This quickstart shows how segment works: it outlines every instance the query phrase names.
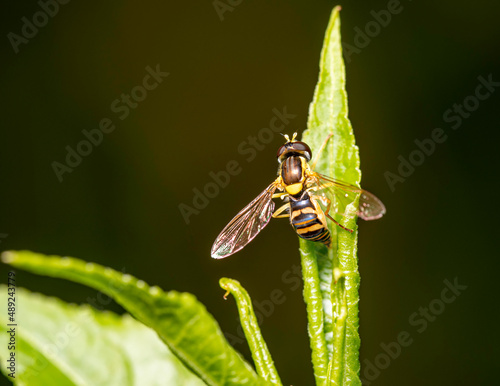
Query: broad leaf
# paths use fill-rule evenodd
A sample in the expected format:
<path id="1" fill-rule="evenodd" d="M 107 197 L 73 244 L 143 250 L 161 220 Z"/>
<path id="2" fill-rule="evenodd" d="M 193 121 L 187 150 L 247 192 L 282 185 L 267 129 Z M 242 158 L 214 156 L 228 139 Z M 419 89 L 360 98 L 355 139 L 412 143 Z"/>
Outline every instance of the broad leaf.
<path id="1" fill-rule="evenodd" d="M 137 319 L 155 331 L 161 339 L 182 362 L 209 385 L 256 385 L 264 383 L 247 362 L 229 345 L 215 320 L 192 294 L 172 291 L 166 292 L 157 287 L 150 287 L 144 282 L 133 277 L 93 263 L 87 263 L 81 260 L 65 257 L 49 256 L 23 251 L 21 252 L 7 252 L 2 255 L 3 261 L 17 267 L 39 274 L 71 280 L 94 288 L 112 297 Z"/>
<path id="2" fill-rule="evenodd" d="M 181 363 L 168 349 L 153 331 L 128 315 L 121 316 L 108 312 L 99 312 L 88 306 L 78 306 L 66 303 L 56 298 L 51 298 L 17 287 L 15 297 L 17 306 L 16 319 L 16 365 L 15 378 L 7 377 L 17 384 L 34 386 L 57 385 L 121 386 L 132 385 L 175 385 L 200 386 L 205 384 Z M 10 373 L 6 359 L 11 356 L 7 346 L 10 335 L 3 332 L 0 336 L 0 348 L 1 368 L 5 375 Z M 7 287 L 0 284 L 0 303 L 4 310 L 7 302 Z M 5 327 L 8 323 L 5 313 L 0 313 L 0 324 Z"/>

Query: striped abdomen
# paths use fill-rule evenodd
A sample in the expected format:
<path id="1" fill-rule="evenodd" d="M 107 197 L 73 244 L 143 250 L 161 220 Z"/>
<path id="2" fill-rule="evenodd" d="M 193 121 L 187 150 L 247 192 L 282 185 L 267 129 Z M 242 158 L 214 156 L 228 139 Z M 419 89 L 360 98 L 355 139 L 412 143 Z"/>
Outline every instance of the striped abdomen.
<path id="1" fill-rule="evenodd" d="M 291 223 L 299 237 L 312 241 L 320 242 L 329 247 L 331 246 L 331 238 L 330 233 L 326 225 L 326 220 L 322 210 L 316 202 L 312 200 L 306 192 L 298 201 L 290 197 L 290 217 Z"/>

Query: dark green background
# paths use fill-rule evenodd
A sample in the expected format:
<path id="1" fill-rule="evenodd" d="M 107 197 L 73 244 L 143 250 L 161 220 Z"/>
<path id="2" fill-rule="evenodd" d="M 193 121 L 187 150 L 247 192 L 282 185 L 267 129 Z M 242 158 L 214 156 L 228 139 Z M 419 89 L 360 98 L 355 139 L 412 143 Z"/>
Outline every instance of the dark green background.
<path id="1" fill-rule="evenodd" d="M 58 14 L 15 54 L 7 38 L 8 32 L 20 33 L 23 15 L 29 18 L 40 8 L 35 2 L 9 3 L 2 12 L 1 76 L 0 233 L 8 233 L 0 247 L 74 256 L 125 271 L 153 285 L 194 293 L 221 324 L 223 331 L 236 335 L 237 313 L 233 300 L 224 302 L 218 280 L 222 275 L 238 279 L 258 303 L 270 298 L 271 291 L 281 289 L 287 300 L 264 319 L 262 329 L 285 385 L 310 385 L 313 381 L 306 328 L 306 315 L 301 293 L 284 273 L 299 262 L 297 237 L 285 220 L 276 220 L 243 251 L 221 262 L 210 259 L 210 246 L 226 222 L 273 180 L 277 165 L 274 153 L 283 140 L 277 135 L 250 163 L 238 151 L 239 143 L 268 125 L 275 107 L 297 115 L 285 131 L 303 131 L 318 72 L 318 62 L 324 33 L 334 1 L 243 1 L 220 20 L 211 1 L 196 2 L 180 1 L 106 2 L 74 0 L 61 7 Z M 499 229 L 495 216 L 500 88 L 454 130 L 443 119 L 444 112 L 474 93 L 480 75 L 500 81 L 499 4 L 485 1 L 402 1 L 402 11 L 346 65 L 350 114 L 361 156 L 364 187 L 380 196 L 389 213 L 380 221 L 360 224 L 359 256 L 362 281 L 360 310 L 361 358 L 372 362 L 382 350 L 379 344 L 393 342 L 401 331 L 408 331 L 414 341 L 371 384 L 378 385 L 491 385 L 497 381 L 498 251 L 492 239 Z M 103 117 L 111 117 L 118 127 L 60 183 L 51 168 L 52 161 L 64 162 L 67 145 L 74 147 L 84 138 L 81 131 L 95 129 Z M 399 154 L 405 158 L 416 148 L 413 140 L 427 138 L 436 127 L 444 128 L 449 138 L 392 193 L 384 177 L 385 171 L 397 172 Z M 209 172 L 222 170 L 234 158 L 243 170 L 186 226 L 177 206 L 191 203 L 194 188 L 201 189 L 210 180 Z M 122 121 L 110 109 L 111 102 L 141 83 L 147 66 L 157 66 L 171 75 Z M 454 280 L 469 287 L 419 334 L 409 321 L 410 315 L 440 296 L 444 279 Z M 18 272 L 19 285 L 80 304 L 96 292 L 79 285 Z M 362 29 L 374 18 L 369 12 L 387 8 L 387 1 L 359 2 L 345 1 L 341 12 L 343 41 L 353 45 L 356 27 Z M 250 358 L 245 342 L 235 346 Z M 3 265 L 1 281 L 7 280 Z M 105 306 L 121 312 L 117 305 Z"/>

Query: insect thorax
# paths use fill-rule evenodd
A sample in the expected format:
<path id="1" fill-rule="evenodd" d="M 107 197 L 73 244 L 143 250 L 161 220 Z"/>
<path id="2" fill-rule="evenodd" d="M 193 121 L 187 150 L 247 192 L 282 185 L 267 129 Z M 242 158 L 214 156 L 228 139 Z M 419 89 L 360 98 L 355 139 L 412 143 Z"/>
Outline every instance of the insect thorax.
<path id="1" fill-rule="evenodd" d="M 300 194 L 304 188 L 305 176 L 305 172 L 307 169 L 307 162 L 306 158 L 302 156 L 298 156 L 294 155 L 286 158 L 280 165 L 279 173 L 281 177 L 286 191 L 291 195 L 295 196 Z"/>

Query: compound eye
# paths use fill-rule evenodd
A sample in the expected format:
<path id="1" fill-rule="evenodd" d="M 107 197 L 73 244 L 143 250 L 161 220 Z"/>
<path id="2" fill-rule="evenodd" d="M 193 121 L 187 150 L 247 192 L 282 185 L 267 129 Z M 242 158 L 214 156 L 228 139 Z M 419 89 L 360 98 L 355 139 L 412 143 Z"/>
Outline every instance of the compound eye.
<path id="1" fill-rule="evenodd" d="M 309 146 L 306 143 L 299 141 L 293 143 L 293 149 L 298 152 L 302 154 L 308 161 L 311 159 L 311 150 Z"/>
<path id="2" fill-rule="evenodd" d="M 285 145 L 283 145 L 278 149 L 277 156 L 277 157 L 280 162 L 282 161 L 282 157 L 285 152 L 287 148 Z"/>

